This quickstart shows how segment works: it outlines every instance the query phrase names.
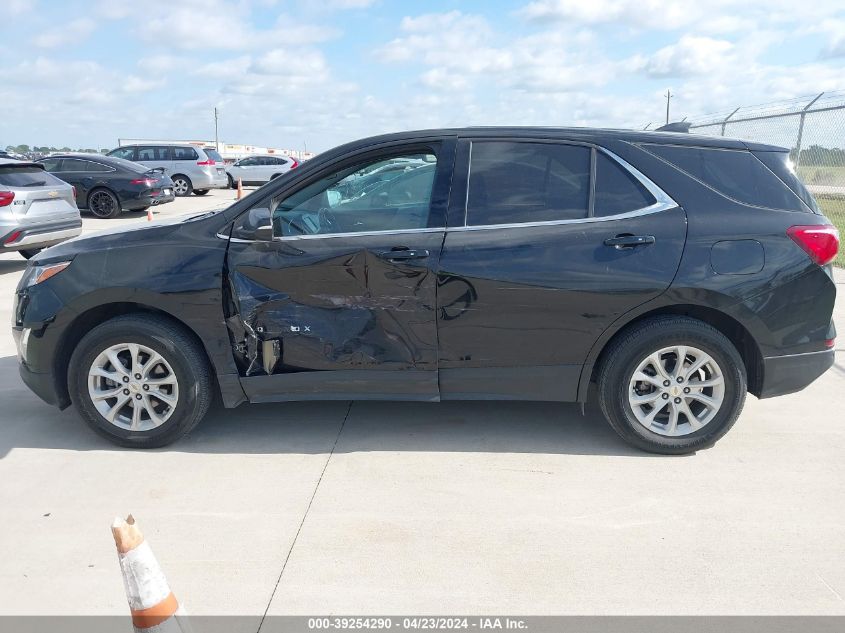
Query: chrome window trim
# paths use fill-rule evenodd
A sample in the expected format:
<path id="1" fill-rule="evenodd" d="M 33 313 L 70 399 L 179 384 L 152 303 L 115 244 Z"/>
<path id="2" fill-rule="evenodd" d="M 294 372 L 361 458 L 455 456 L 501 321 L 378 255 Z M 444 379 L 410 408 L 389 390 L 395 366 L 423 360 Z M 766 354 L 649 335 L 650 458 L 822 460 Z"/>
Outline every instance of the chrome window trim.
<path id="1" fill-rule="evenodd" d="M 601 151 L 634 177 L 656 199 L 654 204 L 615 215 L 601 216 L 588 216 L 581 218 L 529 222 L 480 225 L 468 225 L 468 198 L 471 163 L 472 141 L 470 145 L 470 155 L 467 173 L 467 201 L 464 212 L 464 226 L 448 228 L 449 231 L 463 231 L 518 228 L 523 227 L 554 226 L 566 224 L 580 224 L 592 222 L 598 222 L 644 216 L 681 206 L 652 181 L 632 165 L 608 149 L 598 146 L 581 143 L 571 143 L 562 141 L 560 144 L 590 146 L 594 151 Z M 594 202 L 595 173 L 591 178 L 591 194 L 589 202 L 591 210 Z M 592 160 L 591 169 L 593 169 L 596 161 Z"/>
<path id="2" fill-rule="evenodd" d="M 420 233 L 425 233 L 446 232 L 446 227 L 427 227 L 421 228 L 375 231 L 348 232 L 342 233 L 320 234 L 281 236 L 274 236 L 272 241 L 292 241 L 344 237 L 355 237 L 385 235 L 394 235 Z"/>

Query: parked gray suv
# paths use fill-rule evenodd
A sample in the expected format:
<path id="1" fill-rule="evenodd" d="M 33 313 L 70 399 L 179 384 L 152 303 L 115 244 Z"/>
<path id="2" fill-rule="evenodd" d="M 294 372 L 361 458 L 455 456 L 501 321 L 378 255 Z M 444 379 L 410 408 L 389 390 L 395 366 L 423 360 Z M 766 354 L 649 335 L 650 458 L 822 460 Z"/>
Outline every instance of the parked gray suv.
<path id="1" fill-rule="evenodd" d="M 223 159 L 215 149 L 191 145 L 175 144 L 137 144 L 121 146 L 111 151 L 108 155 L 136 162 L 152 168 L 163 168 L 166 175 L 170 176 L 174 184 L 174 192 L 176 196 L 188 196 L 192 193 L 203 196 L 211 189 L 228 188 L 228 180 Z"/>
<path id="2" fill-rule="evenodd" d="M 43 165 L 36 163 L 0 158 L 0 252 L 17 251 L 28 260 L 42 249 L 79 235 L 82 224 L 73 187 L 46 172 Z"/>

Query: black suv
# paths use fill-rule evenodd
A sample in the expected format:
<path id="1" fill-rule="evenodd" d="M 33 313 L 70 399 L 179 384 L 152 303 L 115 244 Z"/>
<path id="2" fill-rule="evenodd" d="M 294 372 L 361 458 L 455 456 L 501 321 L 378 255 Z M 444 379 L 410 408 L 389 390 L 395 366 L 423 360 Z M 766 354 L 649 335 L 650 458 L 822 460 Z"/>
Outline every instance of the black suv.
<path id="1" fill-rule="evenodd" d="M 608 421 L 625 440 L 650 452 L 681 453 L 709 447 L 731 427 L 743 407 L 746 391 L 763 398 L 801 390 L 833 364 L 835 287 L 831 267 L 839 237 L 790 168 L 785 149 L 735 140 L 667 133 L 535 128 L 471 128 L 400 133 L 362 140 L 334 149 L 273 181 L 224 210 L 135 231 L 85 237 L 48 249 L 30 263 L 17 289 L 14 328 L 23 379 L 43 399 L 62 408 L 74 403 L 89 426 L 123 446 L 158 447 L 179 438 L 201 421 L 216 391 L 227 408 L 249 401 L 385 399 L 431 401 L 458 399 L 587 401 L 593 389 Z"/>

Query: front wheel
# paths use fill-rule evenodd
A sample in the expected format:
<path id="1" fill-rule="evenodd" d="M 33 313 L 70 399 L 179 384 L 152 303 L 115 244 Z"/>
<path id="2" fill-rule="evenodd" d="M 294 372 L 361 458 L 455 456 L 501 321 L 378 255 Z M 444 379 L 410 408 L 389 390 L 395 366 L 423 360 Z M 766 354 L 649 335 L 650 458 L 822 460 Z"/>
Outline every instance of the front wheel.
<path id="1" fill-rule="evenodd" d="M 627 442 L 646 451 L 667 454 L 683 454 L 710 447 L 731 428 L 743 408 L 747 387 L 744 363 L 733 344 L 720 332 L 704 322 L 681 316 L 665 316 L 647 320 L 626 331 L 605 351 L 598 378 L 599 403 L 605 416 L 615 431 Z"/>
<path id="2" fill-rule="evenodd" d="M 209 191 L 210 190 L 207 189 L 203 190 L 194 190 L 193 192 L 195 195 L 202 196 L 206 195 Z"/>
<path id="3" fill-rule="evenodd" d="M 84 421 L 98 434 L 121 446 L 140 448 L 152 448 L 167 445 L 188 433 L 206 414 L 212 398 L 212 380 L 208 363 L 200 346 L 182 327 L 163 317 L 147 314 L 118 316 L 92 329 L 78 344 L 71 357 L 68 385 L 71 398 Z"/>

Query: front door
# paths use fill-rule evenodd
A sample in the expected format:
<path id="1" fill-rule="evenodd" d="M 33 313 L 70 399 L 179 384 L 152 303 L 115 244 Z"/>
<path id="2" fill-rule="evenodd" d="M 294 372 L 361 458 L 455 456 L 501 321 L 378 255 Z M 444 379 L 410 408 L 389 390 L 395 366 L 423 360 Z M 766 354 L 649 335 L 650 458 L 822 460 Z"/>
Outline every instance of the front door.
<path id="1" fill-rule="evenodd" d="M 572 401 L 576 396 L 581 369 L 594 343 L 607 327 L 626 312 L 658 296 L 670 285 L 679 264 L 686 236 L 686 213 L 649 181 L 605 151 L 581 144 L 477 139 L 462 142 L 449 213 L 449 226 L 439 272 L 438 309 L 441 395 L 443 399 L 486 397 Z"/>
<path id="2" fill-rule="evenodd" d="M 269 193 L 234 225 L 228 253 L 228 285 L 231 297 L 229 328 L 245 391 L 251 401 L 310 399 L 390 398 L 436 400 L 438 395 L 435 273 L 443 244 L 445 216 L 454 154 L 454 142 L 440 141 L 371 152 L 337 162 L 314 176 L 275 196 Z M 260 214 L 265 206 L 272 221 L 273 239 L 252 239 L 239 227 Z M 371 171 L 391 164 L 402 164 L 403 175 L 369 189 L 362 185 Z"/>

